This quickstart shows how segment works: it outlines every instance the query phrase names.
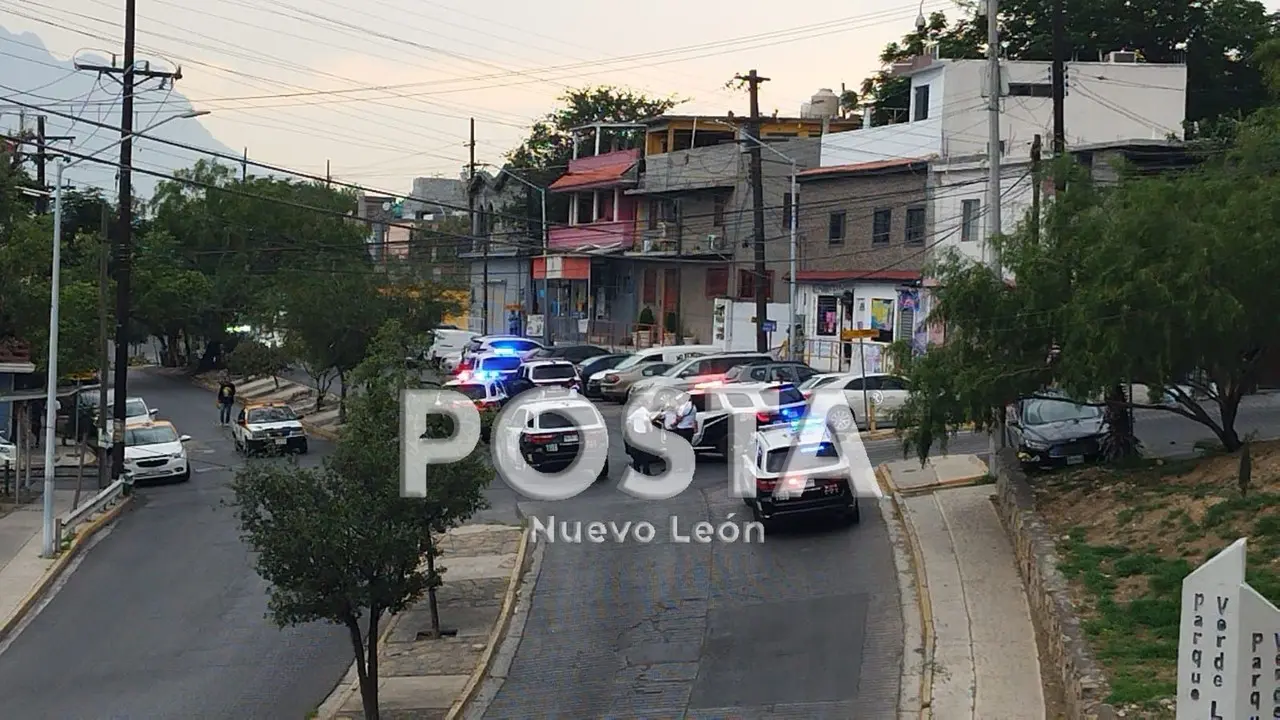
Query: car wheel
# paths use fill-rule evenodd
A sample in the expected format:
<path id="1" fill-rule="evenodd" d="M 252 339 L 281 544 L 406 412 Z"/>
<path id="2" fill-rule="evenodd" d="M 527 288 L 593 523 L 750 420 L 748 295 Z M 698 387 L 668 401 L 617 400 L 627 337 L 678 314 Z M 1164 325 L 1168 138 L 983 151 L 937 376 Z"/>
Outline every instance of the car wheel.
<path id="1" fill-rule="evenodd" d="M 776 523 L 771 519 L 765 518 L 761 512 L 758 503 L 753 503 L 750 505 L 753 521 L 760 523 L 766 534 L 772 533 L 776 527 Z"/>
<path id="2" fill-rule="evenodd" d="M 190 481 L 191 477 L 191 471 L 189 467 L 179 478 L 179 482 L 185 483 Z"/>
<path id="3" fill-rule="evenodd" d="M 609 466 L 607 458 L 600 472 L 596 479 L 596 482 L 604 481 L 609 479 Z"/>
<path id="4" fill-rule="evenodd" d="M 860 506 L 855 499 L 853 506 L 843 512 L 842 519 L 847 525 L 856 525 L 860 523 Z"/>
<path id="5" fill-rule="evenodd" d="M 305 440 L 299 444 L 297 452 L 301 455 L 306 455 L 309 451 L 309 442 Z"/>

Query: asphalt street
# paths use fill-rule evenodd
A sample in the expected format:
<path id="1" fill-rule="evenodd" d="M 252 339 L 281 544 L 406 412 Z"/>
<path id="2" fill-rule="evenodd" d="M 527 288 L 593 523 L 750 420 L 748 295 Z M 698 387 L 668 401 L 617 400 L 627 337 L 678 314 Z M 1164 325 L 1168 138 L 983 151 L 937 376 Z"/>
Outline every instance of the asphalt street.
<path id="1" fill-rule="evenodd" d="M 887 531 L 873 500 L 863 500 L 861 524 L 853 527 L 819 521 L 770 534 L 763 543 L 676 543 L 668 533 L 673 516 L 685 530 L 698 521 L 750 520 L 746 506 L 728 493 L 726 464 L 712 458 L 700 464 L 692 488 L 673 499 L 657 502 L 634 499 L 603 482 L 571 500 L 553 503 L 520 502 L 521 513 L 549 521 L 651 522 L 659 531 L 652 543 L 547 544 L 523 636 L 507 679 L 484 716 L 493 720 L 527 718 L 532 706 L 549 718 L 681 717 L 690 718 L 808 718 L 890 717 L 895 714 L 903 643 L 897 581 Z M 619 407 L 602 407 L 610 426 L 612 480 L 616 482 L 627 462 L 618 424 Z M 869 447 L 873 462 L 890 458 L 897 445 Z"/>
<path id="2" fill-rule="evenodd" d="M 193 436 L 189 449 L 195 472 L 188 484 L 138 488 L 136 504 L 88 552 L 50 601 L 0 653 L 0 718 L 87 720 L 102 718 L 239 718 L 269 720 L 303 717 L 321 703 L 350 665 L 352 653 L 345 629 L 321 624 L 281 630 L 266 619 L 266 586 L 253 569 L 250 553 L 239 538 L 228 486 L 235 468 L 243 462 L 232 449 L 229 431 L 217 425 L 212 394 L 182 379 L 136 370 L 130 377 L 130 395 L 141 395 L 181 432 Z M 328 446 L 315 438 L 303 464 L 316 464 Z"/>

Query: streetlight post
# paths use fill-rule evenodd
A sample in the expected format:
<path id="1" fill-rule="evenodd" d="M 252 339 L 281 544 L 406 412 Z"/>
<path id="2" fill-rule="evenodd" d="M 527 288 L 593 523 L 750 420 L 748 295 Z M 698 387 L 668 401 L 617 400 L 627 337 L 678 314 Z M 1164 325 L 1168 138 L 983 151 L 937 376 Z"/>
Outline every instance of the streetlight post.
<path id="1" fill-rule="evenodd" d="M 125 141 L 150 131 L 170 121 L 206 115 L 208 111 L 193 111 L 166 118 L 139 131 L 128 134 L 93 153 L 82 156 L 69 164 L 60 156 L 56 162 L 54 190 L 54 218 L 51 281 L 45 422 L 44 476 L 42 508 L 43 512 L 42 555 L 47 558 L 54 557 L 58 549 L 54 516 L 55 470 L 54 463 L 56 436 L 59 335 L 61 238 L 63 172 L 67 168 L 96 157 Z M 98 412 L 105 412 L 106 408 L 100 408 Z"/>
<path id="2" fill-rule="evenodd" d="M 541 205 L 542 257 L 544 262 L 542 315 L 543 319 L 542 335 L 544 345 L 551 346 L 550 313 L 550 303 L 547 261 L 549 248 L 549 231 L 547 223 L 547 199 L 546 188 L 538 186 L 524 178 L 519 176 L 504 168 L 498 168 L 498 172 L 507 176 L 536 191 L 540 194 Z"/>

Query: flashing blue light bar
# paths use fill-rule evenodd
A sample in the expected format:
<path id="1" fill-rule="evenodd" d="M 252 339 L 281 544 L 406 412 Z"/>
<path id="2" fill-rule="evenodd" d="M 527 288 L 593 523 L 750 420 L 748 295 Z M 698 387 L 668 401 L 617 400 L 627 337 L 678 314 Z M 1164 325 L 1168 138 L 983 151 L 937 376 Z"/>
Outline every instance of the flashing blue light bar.
<path id="1" fill-rule="evenodd" d="M 512 356 L 517 355 L 516 349 L 509 347 L 495 347 L 493 352 L 497 355 L 504 356 Z"/>

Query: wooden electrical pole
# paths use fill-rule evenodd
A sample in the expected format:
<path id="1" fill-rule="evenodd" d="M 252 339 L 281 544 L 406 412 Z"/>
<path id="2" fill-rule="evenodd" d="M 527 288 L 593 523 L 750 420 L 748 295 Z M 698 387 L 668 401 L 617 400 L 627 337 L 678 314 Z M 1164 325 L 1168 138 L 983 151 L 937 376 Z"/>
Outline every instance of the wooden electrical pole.
<path id="1" fill-rule="evenodd" d="M 1063 0 L 1052 0 L 1052 57 L 1051 72 L 1053 119 L 1053 128 L 1052 149 L 1055 163 L 1065 155 L 1065 103 L 1066 85 L 1065 64 L 1068 52 L 1066 38 Z M 1065 190 L 1066 177 L 1060 171 L 1055 173 L 1055 191 Z"/>
<path id="2" fill-rule="evenodd" d="M 764 195 L 762 166 L 761 127 L 759 104 L 759 85 L 770 80 L 761 76 L 753 68 L 746 76 L 739 75 L 734 78 L 748 85 L 750 101 L 750 119 L 747 127 L 750 143 L 750 175 L 753 204 L 753 229 L 754 261 L 753 286 L 756 309 L 757 352 L 769 351 L 766 328 L 768 303 L 768 279 L 766 267 L 764 216 Z"/>
<path id="3" fill-rule="evenodd" d="M 99 263 L 99 304 L 98 311 L 100 350 L 99 385 L 99 400 L 96 425 L 99 437 L 95 443 L 98 468 L 98 489 L 105 489 L 110 483 L 110 465 L 106 442 L 107 436 L 107 417 L 108 387 L 110 375 L 110 341 L 108 333 L 109 269 L 110 242 L 108 235 L 108 210 L 107 205 L 104 200 L 101 205 L 101 241 Z"/>
<path id="4" fill-rule="evenodd" d="M 475 132 L 475 119 L 471 118 L 469 124 L 469 140 L 468 144 L 469 152 L 467 191 L 471 233 L 473 237 L 479 237 L 482 244 L 483 258 L 482 281 L 482 334 L 488 335 L 489 331 L 490 300 L 489 283 L 489 243 L 487 237 L 480 237 L 487 230 L 478 226 L 486 223 L 477 223 L 474 192 L 474 181 L 476 172 L 475 149 L 476 145 Z M 550 321 L 549 315 L 544 309 L 543 318 L 544 324 Z M 544 258 L 544 273 L 546 268 Z"/>
<path id="5" fill-rule="evenodd" d="M 1042 156 L 1042 138 L 1040 134 L 1034 134 L 1031 150 L 1031 157 L 1033 184 L 1032 203 L 1031 213 L 1033 238 L 1038 241 L 1040 237 L 1041 217 L 1041 210 L 1042 172 L 1041 168 Z"/>
<path id="6" fill-rule="evenodd" d="M 119 76 L 122 88 L 118 201 L 118 231 L 115 239 L 116 315 L 113 419 L 112 438 L 112 477 L 121 478 L 124 470 L 124 434 L 128 389 L 129 348 L 128 321 L 130 316 L 131 292 L 132 228 L 133 220 L 131 170 L 134 123 L 134 103 L 135 87 L 139 79 L 159 79 L 162 84 L 175 82 L 182 77 L 180 68 L 172 72 L 151 70 L 148 63 L 138 61 L 135 54 L 136 0 L 125 0 L 123 65 L 117 67 L 113 59 L 111 66 L 76 63 L 76 69 L 95 71 L 102 75 Z"/>
<path id="7" fill-rule="evenodd" d="M 39 189 L 47 191 L 51 189 L 47 184 L 46 177 L 46 165 L 49 157 L 48 148 L 48 143 L 58 141 L 72 141 L 74 136 L 55 136 L 51 137 L 46 135 L 46 117 L 42 114 L 37 118 L 36 151 L 35 155 L 36 165 L 37 182 Z M 37 197 L 36 204 L 37 214 L 45 214 L 48 210 L 49 196 L 42 194 Z"/>

